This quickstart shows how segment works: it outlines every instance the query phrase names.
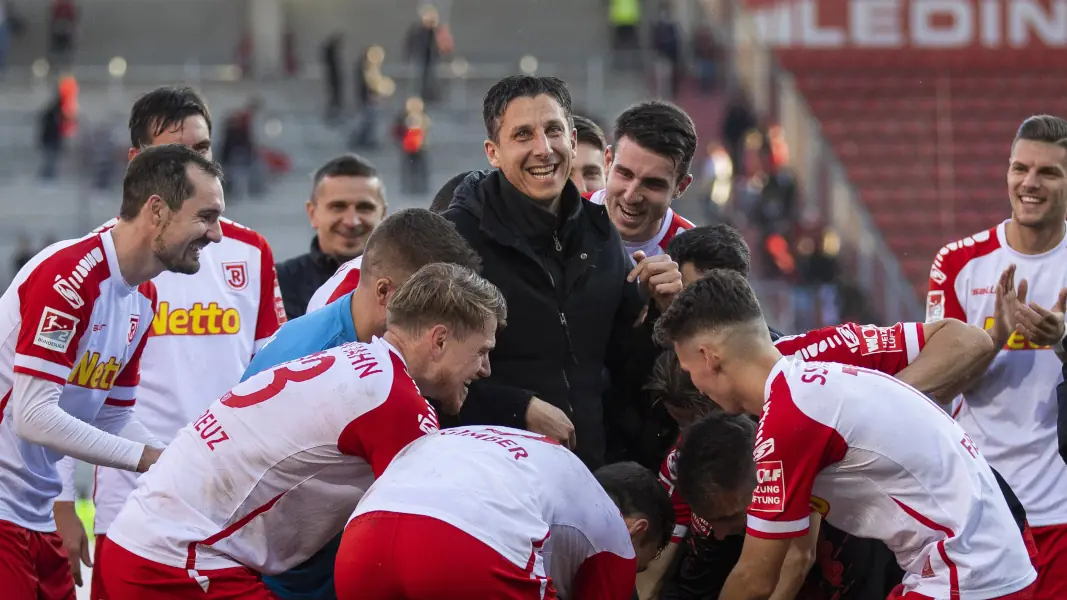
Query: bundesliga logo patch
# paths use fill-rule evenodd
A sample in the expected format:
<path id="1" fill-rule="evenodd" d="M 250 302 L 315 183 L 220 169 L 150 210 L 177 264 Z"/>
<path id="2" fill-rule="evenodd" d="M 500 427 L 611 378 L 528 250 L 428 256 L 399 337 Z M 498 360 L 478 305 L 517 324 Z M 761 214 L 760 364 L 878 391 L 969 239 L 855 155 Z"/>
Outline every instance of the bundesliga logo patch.
<path id="1" fill-rule="evenodd" d="M 33 344 L 48 350 L 63 353 L 67 351 L 74 337 L 79 319 L 70 315 L 46 306 L 42 315 Z"/>

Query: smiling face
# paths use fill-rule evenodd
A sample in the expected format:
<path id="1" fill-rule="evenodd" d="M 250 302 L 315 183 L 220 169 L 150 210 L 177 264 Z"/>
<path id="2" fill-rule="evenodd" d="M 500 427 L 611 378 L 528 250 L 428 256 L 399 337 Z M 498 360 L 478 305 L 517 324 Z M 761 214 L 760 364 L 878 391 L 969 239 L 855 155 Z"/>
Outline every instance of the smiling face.
<path id="1" fill-rule="evenodd" d="M 576 157 L 572 164 L 571 179 L 582 193 L 596 192 L 604 188 L 606 184 L 605 173 L 605 151 L 593 145 L 579 142 L 577 146 Z"/>
<path id="2" fill-rule="evenodd" d="M 693 179 L 689 174 L 679 179 L 674 162 L 669 158 L 642 147 L 628 137 L 623 137 L 608 151 L 607 160 L 610 164 L 607 177 L 605 203 L 610 217 L 624 240 L 632 242 L 644 242 L 650 240 L 658 233 L 664 217 L 674 198 L 683 193 Z"/>
<path id="3" fill-rule="evenodd" d="M 1067 149 L 1058 145 L 1044 142 L 1021 139 L 1016 141 L 1012 149 L 1007 179 L 1013 221 L 1020 226 L 1038 228 L 1061 227 L 1067 215 Z"/>
<path id="4" fill-rule="evenodd" d="M 429 396 L 439 401 L 443 412 L 450 415 L 458 414 L 466 398 L 469 385 L 473 380 L 488 377 L 491 373 L 489 354 L 495 346 L 496 340 L 497 320 L 491 316 L 486 322 L 482 329 L 459 336 L 443 326 L 432 327 L 429 332 L 433 359 L 432 373 L 427 377 L 429 389 L 423 391 Z"/>
<path id="5" fill-rule="evenodd" d="M 153 242 L 153 252 L 168 271 L 185 274 L 195 274 L 200 268 L 200 250 L 210 243 L 219 242 L 222 237 L 219 219 L 225 207 L 221 184 L 217 178 L 192 165 L 187 168 L 187 174 L 194 187 L 193 194 L 183 202 L 179 210 L 173 212 L 156 196 L 156 200 L 161 204 L 161 222 Z"/>
<path id="6" fill-rule="evenodd" d="M 497 140 L 485 140 L 486 157 L 494 168 L 499 168 L 510 183 L 523 194 L 541 204 L 549 204 L 558 199 L 571 173 L 571 164 L 576 154 L 576 137 L 563 108 L 554 98 L 544 93 L 534 97 L 518 97 L 509 102 L 500 119 Z"/>
<path id="7" fill-rule="evenodd" d="M 316 230 L 321 250 L 328 255 L 349 258 L 362 254 L 371 233 L 384 217 L 386 209 L 381 180 L 377 177 L 326 176 L 315 187 L 313 199 L 307 202 L 307 211 L 312 227 Z"/>

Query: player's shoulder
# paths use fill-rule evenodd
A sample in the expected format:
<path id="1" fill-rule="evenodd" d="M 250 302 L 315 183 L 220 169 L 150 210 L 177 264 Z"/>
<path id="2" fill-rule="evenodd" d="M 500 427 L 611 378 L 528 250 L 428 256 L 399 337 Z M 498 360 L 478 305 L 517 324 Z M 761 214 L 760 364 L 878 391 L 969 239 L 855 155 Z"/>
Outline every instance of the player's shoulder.
<path id="1" fill-rule="evenodd" d="M 582 198 L 596 205 L 603 205 L 605 202 L 606 190 L 602 189 L 591 192 L 585 192 L 581 194 Z"/>
<path id="2" fill-rule="evenodd" d="M 978 258 L 989 255 L 1001 248 L 1001 244 L 998 234 L 998 229 L 1004 225 L 1002 224 L 949 243 L 942 247 L 935 257 L 931 270 L 931 279 L 940 283 L 955 276 L 970 262 Z"/>
<path id="3" fill-rule="evenodd" d="M 84 237 L 55 243 L 42 250 L 19 273 L 17 283 L 21 285 L 28 282 L 35 290 L 33 294 L 40 297 L 42 286 L 50 287 L 75 310 L 91 304 L 99 297 L 100 285 L 112 275 L 101 234 L 90 234 Z"/>
<path id="4" fill-rule="evenodd" d="M 676 211 L 672 209 L 671 226 L 669 235 L 673 237 L 684 231 L 694 228 L 695 224 L 681 215 Z"/>
<path id="5" fill-rule="evenodd" d="M 224 240 L 230 240 L 261 251 L 266 250 L 270 250 L 270 246 L 265 237 L 253 229 L 224 217 L 219 219 Z"/>

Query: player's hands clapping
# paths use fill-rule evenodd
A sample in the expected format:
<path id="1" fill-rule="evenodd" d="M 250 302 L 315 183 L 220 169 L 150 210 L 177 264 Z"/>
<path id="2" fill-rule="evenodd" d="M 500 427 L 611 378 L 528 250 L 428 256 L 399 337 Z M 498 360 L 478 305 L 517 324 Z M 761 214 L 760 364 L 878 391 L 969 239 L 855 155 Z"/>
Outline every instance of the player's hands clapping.
<path id="1" fill-rule="evenodd" d="M 1064 314 L 1067 303 L 1067 288 L 1061 290 L 1055 303 L 1051 309 L 1046 309 L 1035 302 L 1026 303 L 1026 297 L 1028 282 L 1024 279 L 1019 283 L 1018 299 L 1015 309 L 1016 328 L 1029 341 L 1038 346 L 1051 346 L 1063 339 L 1065 333 Z"/>
<path id="2" fill-rule="evenodd" d="M 1014 280 L 1016 265 L 1012 264 L 1006 269 L 1001 274 L 996 287 L 996 301 L 994 309 L 994 323 L 990 333 L 994 343 L 994 347 L 998 350 L 1004 346 L 1016 329 L 1016 308 L 1019 302 L 1018 297 L 1018 291 L 1015 285 Z"/>
<path id="3" fill-rule="evenodd" d="M 642 251 L 637 251 L 632 255 L 636 265 L 627 276 L 627 281 L 639 281 L 643 293 L 650 295 L 656 302 L 660 309 L 665 311 L 672 301 L 682 289 L 682 279 L 678 264 L 665 254 L 649 257 Z"/>

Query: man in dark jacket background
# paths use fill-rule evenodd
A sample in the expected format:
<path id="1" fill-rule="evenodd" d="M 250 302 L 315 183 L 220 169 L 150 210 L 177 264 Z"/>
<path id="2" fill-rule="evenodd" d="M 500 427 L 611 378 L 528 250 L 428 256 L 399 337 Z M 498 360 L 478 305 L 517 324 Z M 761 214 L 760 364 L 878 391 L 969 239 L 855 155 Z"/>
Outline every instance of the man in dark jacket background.
<path id="1" fill-rule="evenodd" d="M 677 265 L 667 256 L 646 257 L 638 252 L 633 267 L 604 208 L 584 200 L 569 177 L 577 143 L 571 118 L 571 98 L 564 81 L 549 77 L 515 76 L 502 79 L 485 94 L 483 113 L 487 131 L 486 155 L 494 171 L 472 173 L 457 187 L 452 205 L 443 213 L 483 258 L 483 276 L 500 288 L 509 303 L 509 326 L 498 335 L 496 348 L 491 355 L 492 374 L 488 381 L 527 391 L 523 394 L 466 404 L 459 418 L 463 424 L 497 424 L 526 428 L 572 444 L 579 457 L 593 469 L 604 462 L 604 412 L 602 371 L 606 365 L 614 377 L 620 375 L 624 357 L 614 350 L 622 348 L 647 348 L 649 364 L 655 359 L 655 345 L 634 343 L 634 336 L 647 336 L 647 328 L 638 328 L 646 316 L 649 297 L 666 307 L 682 287 Z"/>

